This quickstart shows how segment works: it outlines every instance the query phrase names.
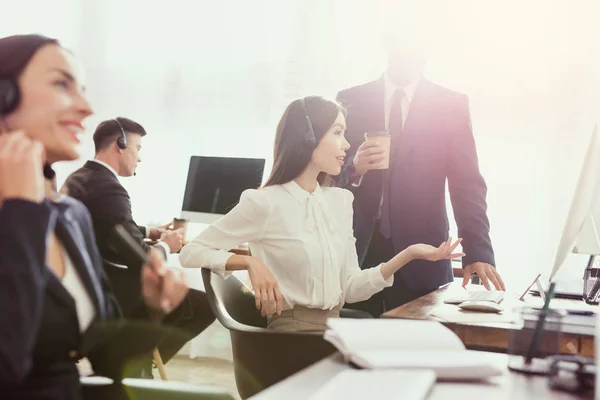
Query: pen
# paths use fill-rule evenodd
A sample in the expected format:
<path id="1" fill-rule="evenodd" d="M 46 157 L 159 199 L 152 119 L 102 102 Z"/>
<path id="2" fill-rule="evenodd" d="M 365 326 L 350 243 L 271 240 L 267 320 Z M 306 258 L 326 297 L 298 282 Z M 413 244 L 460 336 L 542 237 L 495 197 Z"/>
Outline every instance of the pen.
<path id="1" fill-rule="evenodd" d="M 546 295 L 544 306 L 539 316 L 536 326 L 533 339 L 531 344 L 528 350 L 525 362 L 526 366 L 530 364 L 536 351 L 540 341 L 544 327 L 545 321 L 546 316 L 548 312 L 550 301 L 554 294 L 555 286 L 555 282 L 551 282 L 550 286 Z"/>

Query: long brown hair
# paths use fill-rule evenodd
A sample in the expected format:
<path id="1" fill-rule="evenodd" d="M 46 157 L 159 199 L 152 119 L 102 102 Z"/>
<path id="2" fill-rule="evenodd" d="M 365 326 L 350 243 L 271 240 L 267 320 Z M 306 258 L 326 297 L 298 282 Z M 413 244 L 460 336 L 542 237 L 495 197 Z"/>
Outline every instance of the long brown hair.
<path id="1" fill-rule="evenodd" d="M 312 157 L 312 153 L 327 132 L 335 122 L 340 112 L 346 115 L 346 110 L 337 102 L 318 96 L 311 96 L 296 100 L 289 104 L 278 124 L 276 134 L 274 148 L 274 164 L 269 177 L 264 187 L 286 183 L 298 177 L 307 167 Z M 330 176 L 323 172 L 318 175 L 318 183 L 323 186 L 330 186 L 332 182 Z"/>

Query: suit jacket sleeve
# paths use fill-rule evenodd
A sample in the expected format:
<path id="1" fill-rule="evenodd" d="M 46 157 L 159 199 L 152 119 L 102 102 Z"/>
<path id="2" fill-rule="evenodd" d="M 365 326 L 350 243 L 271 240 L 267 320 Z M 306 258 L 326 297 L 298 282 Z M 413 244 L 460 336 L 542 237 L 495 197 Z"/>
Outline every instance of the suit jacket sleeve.
<path id="1" fill-rule="evenodd" d="M 144 240 L 145 237 L 138 226 L 133 219 L 131 209 L 130 199 L 128 194 L 124 188 L 120 187 L 113 190 L 107 190 L 102 196 L 102 200 L 104 210 L 101 222 L 97 217 L 95 221 L 104 225 L 102 231 L 110 237 L 102 238 L 105 243 L 113 247 L 119 254 L 120 260 L 110 260 L 108 261 L 119 262 L 124 264 L 131 268 L 137 269 L 141 269 L 141 264 L 135 257 L 131 257 L 118 240 L 113 235 L 113 229 L 116 224 L 121 224 L 139 245 L 148 253 L 150 246 Z M 164 249 L 160 246 L 156 246 L 161 252 L 166 259 L 167 256 Z"/>
<path id="2" fill-rule="evenodd" d="M 54 229 L 56 216 L 47 205 L 14 199 L 5 201 L 0 208 L 0 384 L 19 382 L 27 376 L 32 364 L 32 354 L 38 331 L 43 308 L 47 275 L 49 273 L 46 267 L 46 240 L 48 232 Z"/>
<path id="3" fill-rule="evenodd" d="M 449 191 L 457 225 L 459 237 L 463 238 L 462 246 L 466 255 L 463 259 L 463 267 L 476 262 L 483 262 L 495 265 L 494 255 L 489 234 L 490 226 L 487 214 L 487 206 L 486 202 L 487 186 L 480 172 L 479 167 L 475 141 L 473 136 L 467 96 L 463 96 L 455 102 L 455 108 L 451 109 L 450 118 L 454 119 L 450 125 L 453 126 L 449 158 L 448 179 Z"/>
<path id="4" fill-rule="evenodd" d="M 138 225 L 138 229 L 139 229 L 141 233 L 144 238 L 148 237 L 148 234 L 147 227 L 145 226 Z"/>

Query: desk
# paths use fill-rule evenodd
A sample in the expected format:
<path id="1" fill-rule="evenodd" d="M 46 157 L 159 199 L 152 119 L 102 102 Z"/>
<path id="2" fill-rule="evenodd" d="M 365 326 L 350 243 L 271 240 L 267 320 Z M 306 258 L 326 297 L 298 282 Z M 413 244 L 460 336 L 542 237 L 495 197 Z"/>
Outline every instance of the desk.
<path id="1" fill-rule="evenodd" d="M 447 322 L 433 315 L 435 308 L 444 307 L 444 300 L 453 297 L 464 290 L 458 283 L 454 282 L 433 292 L 387 312 L 381 316 L 384 318 L 430 319 L 439 321 L 456 333 L 466 346 L 471 349 L 505 352 L 507 351 L 510 331 L 522 328 L 520 324 L 507 322 L 493 322 L 494 314 L 485 315 L 488 322 L 468 323 Z M 590 328 L 586 333 L 575 332 L 568 332 L 568 327 L 564 327 L 561 348 L 561 354 L 571 354 L 575 352 L 586 357 L 594 357 L 594 329 Z M 538 306 L 542 304 L 542 300 L 528 295 L 523 303 L 511 298 L 508 291 L 503 302 L 505 309 L 504 313 L 510 313 L 512 308 L 522 304 Z M 580 308 L 585 305 L 582 301 L 562 299 L 552 299 L 552 305 L 559 308 Z M 498 314 L 498 320 L 502 319 Z"/>
<path id="2" fill-rule="evenodd" d="M 551 390 L 548 386 L 546 377 L 531 377 L 506 370 L 505 375 L 487 381 L 466 383 L 460 382 L 440 382 L 435 385 L 427 400 L 470 399 L 501 400 L 512 399 L 554 399 L 558 400 L 585 399 L 592 399 L 593 395 L 586 397 Z M 350 368 L 347 364 L 344 363 L 340 354 L 335 354 L 322 360 L 261 392 L 250 398 L 254 400 L 303 400 L 308 399 L 321 387 L 340 372 Z M 506 366 L 508 362 L 508 356 L 500 354 L 489 353 L 490 358 L 499 364 Z M 373 388 L 373 399 L 377 398 L 377 388 Z M 397 398 L 402 398 L 400 393 Z"/>

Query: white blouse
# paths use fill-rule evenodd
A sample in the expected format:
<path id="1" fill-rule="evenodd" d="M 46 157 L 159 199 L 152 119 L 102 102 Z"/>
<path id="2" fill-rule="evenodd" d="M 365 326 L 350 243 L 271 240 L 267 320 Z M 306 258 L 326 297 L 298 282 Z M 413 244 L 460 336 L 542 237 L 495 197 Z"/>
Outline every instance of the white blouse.
<path id="1" fill-rule="evenodd" d="M 75 300 L 76 309 L 76 313 L 78 317 L 80 332 L 85 332 L 95 317 L 95 309 L 92 300 L 83 283 L 79 274 L 73 264 L 71 259 L 64 248 L 63 251 L 63 255 L 65 262 L 65 271 L 61 282 L 64 287 Z"/>
<path id="2" fill-rule="evenodd" d="M 257 190 L 247 190 L 242 194 L 239 204 L 227 214 L 210 226 L 181 250 L 180 257 L 181 266 L 189 268 L 207 268 L 226 278 L 232 273 L 225 270 L 226 261 L 234 254 L 226 251 L 248 241 L 252 254 L 265 264 L 278 282 L 282 294 L 287 304 L 282 309 L 289 309 L 296 305 L 321 309 L 332 309 L 345 303 L 352 303 L 365 300 L 393 283 L 393 274 L 388 280 L 384 280 L 380 270 L 382 265 L 364 270 L 359 268 L 352 225 L 353 213 L 353 194 L 348 190 L 337 188 L 322 188 L 318 186 L 312 194 L 304 190 L 296 182 L 292 181 L 285 184 L 272 186 Z"/>

